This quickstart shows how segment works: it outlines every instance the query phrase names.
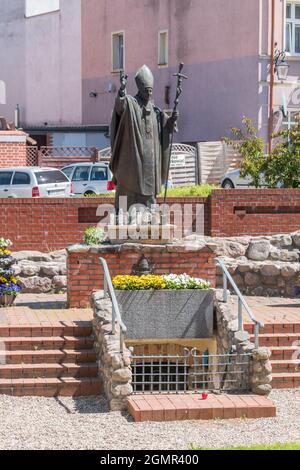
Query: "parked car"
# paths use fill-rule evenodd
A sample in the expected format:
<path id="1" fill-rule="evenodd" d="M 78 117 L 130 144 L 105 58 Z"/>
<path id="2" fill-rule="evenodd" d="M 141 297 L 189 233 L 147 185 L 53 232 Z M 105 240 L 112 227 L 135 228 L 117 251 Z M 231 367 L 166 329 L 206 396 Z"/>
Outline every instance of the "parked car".
<path id="1" fill-rule="evenodd" d="M 255 187 L 251 184 L 253 179 L 249 176 L 248 176 L 244 178 L 240 176 L 240 171 L 241 170 L 238 169 L 231 171 L 224 174 L 223 178 L 221 180 L 221 187 L 225 189 L 242 188 L 253 188 Z"/>
<path id="2" fill-rule="evenodd" d="M 115 186 L 112 180 L 112 174 L 107 163 L 81 163 L 66 166 L 62 170 L 65 175 L 71 180 L 74 194 L 77 195 L 84 195 L 86 196 L 96 194 L 105 194 L 114 190 Z"/>
<path id="3" fill-rule="evenodd" d="M 240 189 L 245 188 L 251 188 L 255 189 L 255 187 L 252 183 L 252 179 L 251 176 L 244 177 L 244 178 L 240 176 L 240 171 L 241 170 L 237 169 L 226 173 L 221 180 L 221 187 L 225 189 L 229 189 L 238 188 Z M 263 173 L 261 173 L 260 179 L 260 183 L 259 188 L 267 188 L 266 182 L 265 182 Z M 279 189 L 284 187 L 283 183 L 279 182 L 275 187 Z"/>
<path id="4" fill-rule="evenodd" d="M 53 168 L 29 167 L 14 167 L 12 168 L 0 168 L 0 198 L 20 198 L 43 197 L 70 197 L 72 192 L 72 186 L 70 181 L 66 175 L 60 170 Z"/>

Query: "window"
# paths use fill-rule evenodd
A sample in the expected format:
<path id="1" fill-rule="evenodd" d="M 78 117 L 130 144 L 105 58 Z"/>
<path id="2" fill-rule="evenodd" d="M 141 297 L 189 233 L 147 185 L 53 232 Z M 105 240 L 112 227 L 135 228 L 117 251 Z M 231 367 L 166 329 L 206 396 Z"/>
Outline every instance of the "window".
<path id="1" fill-rule="evenodd" d="M 73 171 L 74 167 L 72 166 L 73 167 L 69 167 L 62 169 L 63 173 L 70 179 L 71 175 Z"/>
<path id="2" fill-rule="evenodd" d="M 113 71 L 117 71 L 124 70 L 124 33 L 120 32 L 121 33 L 113 33 L 112 36 L 112 61 Z"/>
<path id="3" fill-rule="evenodd" d="M 30 175 L 26 173 L 20 172 L 15 172 L 12 184 L 15 185 L 29 185 L 31 181 L 30 179 Z"/>
<path id="4" fill-rule="evenodd" d="M 6 104 L 6 85 L 4 81 L 0 80 L 0 104 Z"/>
<path id="5" fill-rule="evenodd" d="M 294 55 L 300 54 L 300 2 L 296 3 L 286 3 L 286 30 L 285 47 L 286 51 Z"/>
<path id="6" fill-rule="evenodd" d="M 5 171 L 0 173 L 0 186 L 3 186 L 10 185 L 12 176 L 13 173 L 11 172 Z"/>
<path id="7" fill-rule="evenodd" d="M 36 172 L 35 174 L 37 181 L 38 185 L 47 184 L 58 183 L 63 182 L 67 182 L 69 181 L 67 177 L 61 171 L 57 170 L 52 170 L 54 171 L 46 171 Z"/>
<path id="8" fill-rule="evenodd" d="M 286 127 L 289 129 L 291 129 L 296 123 L 296 118 L 300 118 L 300 110 L 290 109 L 287 112 L 287 117 L 283 119 L 282 124 L 282 126 Z"/>
<path id="9" fill-rule="evenodd" d="M 30 17 L 38 15 L 52 12 L 57 11 L 59 11 L 60 7 L 60 0 L 26 0 L 26 6 L 25 15 L 26 17 Z"/>
<path id="10" fill-rule="evenodd" d="M 159 33 L 159 51 L 158 64 L 161 65 L 167 65 L 168 63 L 168 32 L 166 31 L 162 31 L 160 32 Z"/>
<path id="11" fill-rule="evenodd" d="M 73 180 L 74 182 L 79 181 L 87 181 L 89 180 L 90 166 L 79 166 L 81 167 L 77 167 L 74 173 L 72 181 Z"/>
<path id="12" fill-rule="evenodd" d="M 108 179 L 108 171 L 106 167 L 93 167 L 91 174 L 91 181 L 107 181 Z"/>

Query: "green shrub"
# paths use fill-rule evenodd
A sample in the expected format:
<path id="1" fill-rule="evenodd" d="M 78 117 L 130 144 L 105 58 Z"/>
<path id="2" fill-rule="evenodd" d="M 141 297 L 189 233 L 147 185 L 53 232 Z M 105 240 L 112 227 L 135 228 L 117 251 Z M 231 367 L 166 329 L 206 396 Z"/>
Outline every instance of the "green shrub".
<path id="1" fill-rule="evenodd" d="M 281 141 L 276 145 L 272 152 L 267 158 L 265 166 L 265 177 L 268 187 L 275 187 L 282 186 L 286 188 L 298 188 L 300 185 L 300 117 L 295 117 L 295 125 L 290 129 L 285 130 L 278 133 L 273 136 L 275 138 L 280 138 Z"/>
<path id="2" fill-rule="evenodd" d="M 187 197 L 206 197 L 210 195 L 214 189 L 218 189 L 220 187 L 217 185 L 204 184 L 200 185 L 194 185 L 182 187 L 170 188 L 168 189 L 167 196 L 168 198 Z M 82 197 L 89 198 L 99 198 L 97 197 L 106 198 L 114 198 L 116 194 L 112 194 L 106 193 L 108 194 L 91 194 Z M 158 196 L 159 197 L 164 197 L 164 188 Z"/>
<path id="3" fill-rule="evenodd" d="M 100 228 L 96 227 L 89 227 L 84 233 L 84 235 L 83 240 L 86 245 L 95 245 L 100 244 L 103 242 L 104 238 L 104 230 Z"/>
<path id="4" fill-rule="evenodd" d="M 255 128 L 251 119 L 243 116 L 242 122 L 245 129 L 243 130 L 239 128 L 232 128 L 231 131 L 236 140 L 228 138 L 223 139 L 227 144 L 233 146 L 241 154 L 242 158 L 240 169 L 240 173 L 242 177 L 250 176 L 252 179 L 252 186 L 258 187 L 262 185 L 261 176 L 265 171 L 266 159 L 264 151 L 265 145 L 264 140 L 257 136 L 257 131 Z"/>
<path id="5" fill-rule="evenodd" d="M 197 185 L 182 187 L 172 188 L 168 189 L 167 196 L 168 198 L 177 197 L 206 197 L 210 195 L 214 189 L 216 189 L 220 187 L 217 185 L 203 184 L 201 185 Z M 159 195 L 159 197 L 164 197 L 164 189 Z"/>
<path id="6" fill-rule="evenodd" d="M 277 143 L 270 154 L 265 155 L 264 150 L 266 145 L 263 139 L 257 136 L 257 131 L 253 125 L 251 119 L 245 117 L 241 120 L 244 125 L 246 132 L 238 128 L 232 128 L 231 131 L 236 140 L 224 137 L 224 141 L 238 150 L 242 157 L 240 172 L 242 177 L 251 176 L 254 187 L 264 186 L 270 188 L 282 187 L 287 188 L 298 188 L 300 185 L 300 117 L 295 118 L 295 125 L 290 129 L 284 130 L 272 136 L 280 140 Z"/>

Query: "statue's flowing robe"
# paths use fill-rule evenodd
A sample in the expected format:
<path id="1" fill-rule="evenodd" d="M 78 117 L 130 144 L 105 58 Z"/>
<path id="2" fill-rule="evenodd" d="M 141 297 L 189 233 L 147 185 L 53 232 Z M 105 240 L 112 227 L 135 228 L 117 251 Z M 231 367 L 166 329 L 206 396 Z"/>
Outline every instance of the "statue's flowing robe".
<path id="1" fill-rule="evenodd" d="M 156 196 L 161 190 L 162 185 L 166 183 L 171 140 L 174 124 L 172 120 L 150 102 L 145 107 L 138 97 L 126 96 L 122 97 L 117 96 L 111 126 L 111 141 L 112 155 L 110 167 L 114 176 L 114 181 L 131 193 L 147 196 Z"/>

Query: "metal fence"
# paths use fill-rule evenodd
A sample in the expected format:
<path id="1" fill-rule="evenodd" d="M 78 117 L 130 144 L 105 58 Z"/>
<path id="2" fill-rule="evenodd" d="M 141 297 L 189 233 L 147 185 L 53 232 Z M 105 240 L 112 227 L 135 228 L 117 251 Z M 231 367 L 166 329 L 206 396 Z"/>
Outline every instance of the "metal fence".
<path id="1" fill-rule="evenodd" d="M 221 141 L 216 142 L 201 142 L 197 143 L 197 147 L 185 144 L 173 144 L 172 149 L 172 157 L 170 171 L 170 178 L 174 187 L 178 187 L 203 183 L 219 183 L 221 178 L 226 172 L 239 167 L 241 160 L 241 156 L 235 148 Z M 102 160 L 109 160 L 111 156 L 111 147 L 99 151 Z"/>
<path id="2" fill-rule="evenodd" d="M 197 150 L 196 148 L 190 145 L 182 144 L 173 144 L 172 149 L 172 157 L 170 171 L 170 177 L 173 187 L 178 187 L 190 185 L 194 185 L 198 183 L 198 173 Z M 100 157 L 101 161 L 109 161 L 111 157 L 111 148 L 109 147 L 104 149 L 99 150 Z"/>
<path id="3" fill-rule="evenodd" d="M 172 149 L 172 154 L 170 172 L 171 180 L 174 187 L 180 187 L 184 186 L 195 185 L 199 183 L 198 168 L 197 149 L 192 146 L 184 144 L 173 144 Z"/>
<path id="4" fill-rule="evenodd" d="M 134 393 L 178 393 L 204 391 L 240 391 L 249 389 L 249 378 L 250 372 L 251 354 L 239 354 L 232 352 L 228 354 L 216 355 L 209 354 L 208 351 L 200 353 L 196 348 L 191 349 L 184 348 L 182 355 L 135 355 L 133 348 L 131 356 L 131 364 L 133 376 L 132 382 Z"/>

